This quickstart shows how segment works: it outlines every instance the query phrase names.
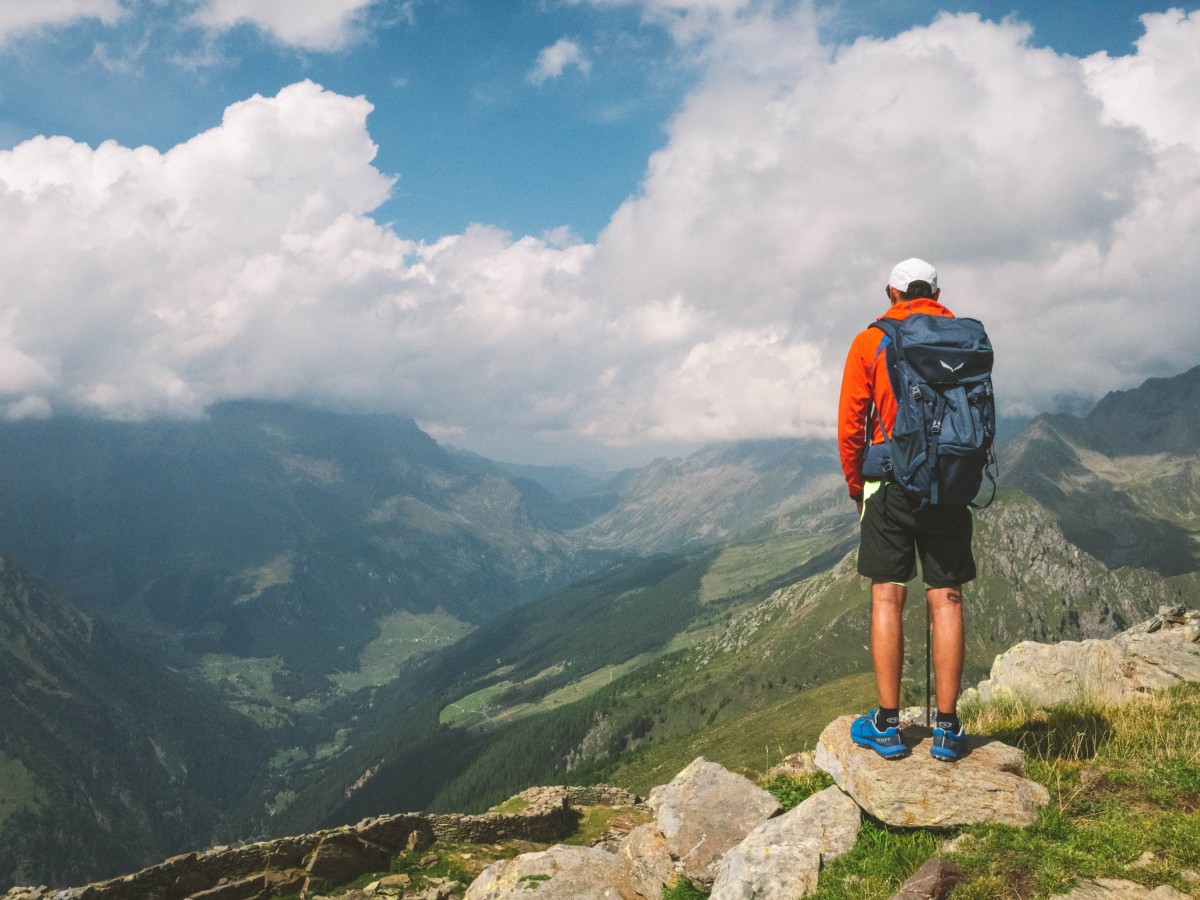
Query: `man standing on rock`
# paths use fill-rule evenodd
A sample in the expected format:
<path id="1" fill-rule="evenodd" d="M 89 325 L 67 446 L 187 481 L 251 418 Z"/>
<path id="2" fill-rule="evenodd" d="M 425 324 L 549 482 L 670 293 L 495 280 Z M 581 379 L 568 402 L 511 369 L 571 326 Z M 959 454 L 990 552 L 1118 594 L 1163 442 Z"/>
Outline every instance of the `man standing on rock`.
<path id="1" fill-rule="evenodd" d="M 851 740 L 889 759 L 908 754 L 899 729 L 900 687 L 904 646 L 902 619 L 907 583 L 915 577 L 919 556 L 933 628 L 933 656 L 937 689 L 937 717 L 931 753 L 936 760 L 954 761 L 966 752 L 967 741 L 956 710 L 964 657 L 962 586 L 977 575 L 972 552 L 972 514 L 966 505 L 925 505 L 892 479 L 890 462 L 881 464 L 881 452 L 893 432 L 898 408 L 889 375 L 885 331 L 878 326 L 862 330 L 852 343 L 845 366 L 839 402 L 839 454 L 851 498 L 857 504 L 861 520 L 858 572 L 871 580 L 871 650 L 880 706 L 852 723 Z M 914 257 L 895 266 L 885 289 L 891 305 L 880 319 L 902 321 L 915 314 L 946 317 L 954 315 L 940 303 L 936 269 L 928 263 Z"/>

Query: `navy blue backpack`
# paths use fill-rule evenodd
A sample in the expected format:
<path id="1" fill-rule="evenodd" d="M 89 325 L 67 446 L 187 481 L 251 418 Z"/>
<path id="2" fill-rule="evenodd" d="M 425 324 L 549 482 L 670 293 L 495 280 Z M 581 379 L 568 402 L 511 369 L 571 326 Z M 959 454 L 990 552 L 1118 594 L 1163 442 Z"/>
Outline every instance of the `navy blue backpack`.
<path id="1" fill-rule="evenodd" d="M 924 505 L 966 505 L 983 508 L 973 502 L 986 474 L 992 485 L 992 495 L 982 507 L 990 504 L 995 495 L 993 442 L 997 425 L 991 375 L 994 351 L 982 324 L 975 319 L 915 314 L 902 320 L 880 319 L 870 326 L 885 332 L 879 349 L 884 352 L 892 388 L 897 401 L 897 416 L 890 436 L 884 428 L 885 443 L 873 446 L 864 463 L 864 476 L 894 481 Z"/>

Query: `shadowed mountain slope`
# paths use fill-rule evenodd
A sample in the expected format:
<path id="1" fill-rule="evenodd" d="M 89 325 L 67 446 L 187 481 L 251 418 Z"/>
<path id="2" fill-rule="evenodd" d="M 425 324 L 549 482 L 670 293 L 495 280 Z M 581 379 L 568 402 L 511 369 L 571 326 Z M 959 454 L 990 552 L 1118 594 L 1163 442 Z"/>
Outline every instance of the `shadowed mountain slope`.
<path id="1" fill-rule="evenodd" d="M 1170 575 L 1200 570 L 1200 391 L 1200 366 L 1173 378 L 1151 379 L 1135 390 L 1109 394 L 1083 419 L 1065 415 L 1039 416 L 1020 434 L 1000 449 L 1003 482 L 1029 493 L 1054 513 L 1069 541 L 1112 566 L 1142 566 Z"/>
<path id="2" fill-rule="evenodd" d="M 494 469 L 469 470 L 409 421 L 395 417 L 335 415 L 270 404 L 238 403 L 216 406 L 205 421 L 127 424 L 65 418 L 0 425 L 0 548 L 95 612 L 160 633 L 183 636 L 196 650 L 283 658 L 290 670 L 316 674 L 355 670 L 361 647 L 379 634 L 376 620 L 393 611 L 429 612 L 439 607 L 464 621 L 479 621 L 579 576 L 583 563 L 577 542 L 540 523 L 520 486 Z"/>
<path id="3" fill-rule="evenodd" d="M 241 826 L 238 810 L 270 753 L 262 734 L 247 718 L 237 715 L 104 624 L 84 614 L 12 564 L 0 558 L 0 798 L 0 883 L 39 883 L 98 877 L 128 870 L 206 842 L 228 825 Z"/>

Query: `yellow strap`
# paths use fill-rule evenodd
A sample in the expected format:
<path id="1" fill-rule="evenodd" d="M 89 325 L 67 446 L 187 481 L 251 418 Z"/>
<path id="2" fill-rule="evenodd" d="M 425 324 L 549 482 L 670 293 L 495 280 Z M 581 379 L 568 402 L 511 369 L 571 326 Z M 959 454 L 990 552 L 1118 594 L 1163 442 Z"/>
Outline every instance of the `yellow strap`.
<path id="1" fill-rule="evenodd" d="M 866 503 L 880 488 L 883 482 L 879 481 L 875 481 L 869 480 L 864 482 L 864 486 L 862 499 L 863 503 L 862 509 L 863 511 L 860 515 L 860 520 L 865 513 Z"/>

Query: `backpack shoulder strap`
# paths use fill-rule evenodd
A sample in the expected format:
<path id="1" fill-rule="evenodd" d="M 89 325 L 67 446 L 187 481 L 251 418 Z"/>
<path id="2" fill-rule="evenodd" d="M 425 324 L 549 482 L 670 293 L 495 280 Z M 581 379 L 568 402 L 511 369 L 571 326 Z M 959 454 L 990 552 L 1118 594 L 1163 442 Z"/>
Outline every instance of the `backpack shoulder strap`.
<path id="1" fill-rule="evenodd" d="M 873 321 L 869 327 L 882 331 L 884 335 L 876 352 L 876 359 L 881 352 L 886 354 L 886 364 L 893 395 L 898 397 L 897 387 L 900 383 L 897 367 L 898 363 L 899 321 L 884 318 Z M 891 437 L 881 419 L 880 424 L 885 440 L 890 442 Z"/>

